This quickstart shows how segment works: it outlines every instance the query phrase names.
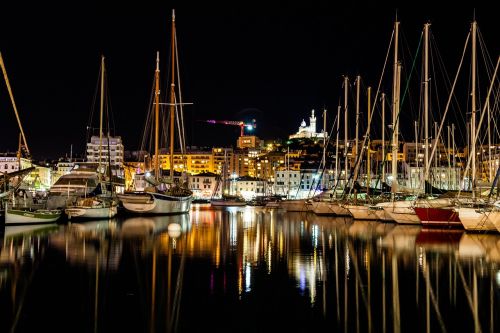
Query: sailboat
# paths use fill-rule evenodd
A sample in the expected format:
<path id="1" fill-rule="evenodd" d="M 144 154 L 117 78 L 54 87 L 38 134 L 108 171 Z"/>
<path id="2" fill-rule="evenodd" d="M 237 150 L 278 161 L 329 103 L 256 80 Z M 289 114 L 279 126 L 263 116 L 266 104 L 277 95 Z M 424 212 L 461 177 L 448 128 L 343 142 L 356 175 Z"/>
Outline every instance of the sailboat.
<path id="1" fill-rule="evenodd" d="M 227 164 L 228 166 L 226 151 L 224 157 L 224 163 L 222 167 L 221 175 L 217 181 L 217 184 L 212 197 L 210 203 L 212 207 L 219 207 L 242 206 L 247 206 L 245 201 L 241 196 L 231 194 L 230 185 L 228 189 L 228 183 L 226 179 L 227 172 Z M 221 198 L 217 199 L 213 197 L 217 194 L 220 186 Z"/>
<path id="2" fill-rule="evenodd" d="M 82 218 L 101 219 L 114 217 L 117 213 L 118 202 L 114 196 L 113 190 L 113 186 L 111 186 L 111 193 L 103 193 L 91 196 L 85 196 L 77 198 L 75 203 L 66 207 L 65 212 L 69 219 L 76 218 Z M 104 89 L 105 67 L 105 59 L 103 55 L 101 58 L 101 74 L 100 115 L 99 138 L 99 158 L 97 171 L 99 192 L 106 192 L 101 190 L 106 187 L 106 185 L 102 178 L 103 176 L 102 156 L 103 142 L 103 131 L 102 126 L 104 102 Z M 111 168 L 109 168 L 109 174 L 111 180 Z M 110 157 L 108 154 L 108 165 L 110 162 Z M 109 147 L 109 134 L 107 140 Z"/>
<path id="3" fill-rule="evenodd" d="M 154 177 L 147 177 L 145 178 L 149 185 L 140 191 L 129 191 L 117 196 L 125 209 L 132 213 L 161 214 L 175 214 L 186 213 L 190 211 L 193 194 L 184 183 L 179 184 L 174 181 L 174 143 L 175 117 L 177 113 L 177 106 L 182 107 L 183 103 L 180 99 L 180 87 L 179 90 L 179 101 L 177 99 L 175 87 L 176 77 L 178 74 L 178 66 L 176 66 L 177 54 L 175 19 L 175 11 L 172 11 L 171 52 L 171 67 L 170 102 L 168 103 L 170 112 L 170 173 L 167 179 L 161 177 L 160 172 L 159 146 L 160 120 L 160 103 L 159 99 L 160 93 L 160 84 L 159 53 L 157 53 L 155 76 L 155 91 L 154 106 L 155 114 L 154 119 L 155 125 L 154 154 L 155 164 Z M 185 147 L 183 143 L 184 134 L 179 132 L 181 146 L 181 150 Z M 182 123 L 182 119 L 178 119 L 178 124 Z M 183 123 L 179 128 L 183 129 Z"/>
<path id="4" fill-rule="evenodd" d="M 3 190 L 0 190 L 0 201 L 12 196 L 12 202 L 5 201 L 5 224 L 24 224 L 47 223 L 53 222 L 60 218 L 61 210 L 46 210 L 46 204 L 40 205 L 35 205 L 30 195 L 29 199 L 25 191 L 23 205 L 18 205 L 15 199 L 16 191 L 21 184 L 22 178 L 35 169 L 34 167 L 27 168 L 22 170 L 20 160 L 24 149 L 27 156 L 31 156 L 29 150 L 24 132 L 17 109 L 10 84 L 8 78 L 5 66 L 1 53 L 0 54 L 0 64 L 11 101 L 18 123 L 20 131 L 18 152 L 19 164 L 19 171 L 8 175 L 6 174 L 3 175 L 3 182 L 0 182 L 3 186 Z M 20 176 L 16 186 L 8 188 L 9 178 L 15 177 Z"/>

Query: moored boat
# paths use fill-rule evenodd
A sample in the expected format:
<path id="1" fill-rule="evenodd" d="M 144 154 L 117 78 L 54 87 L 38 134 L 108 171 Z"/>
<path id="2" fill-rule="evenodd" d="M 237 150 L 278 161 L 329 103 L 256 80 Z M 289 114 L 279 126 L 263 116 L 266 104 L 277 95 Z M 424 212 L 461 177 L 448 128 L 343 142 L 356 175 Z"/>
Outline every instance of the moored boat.
<path id="1" fill-rule="evenodd" d="M 7 203 L 5 210 L 5 225 L 22 224 L 29 224 L 48 223 L 52 223 L 56 221 L 61 217 L 62 211 L 58 209 L 36 209 L 20 207 L 10 207 Z"/>

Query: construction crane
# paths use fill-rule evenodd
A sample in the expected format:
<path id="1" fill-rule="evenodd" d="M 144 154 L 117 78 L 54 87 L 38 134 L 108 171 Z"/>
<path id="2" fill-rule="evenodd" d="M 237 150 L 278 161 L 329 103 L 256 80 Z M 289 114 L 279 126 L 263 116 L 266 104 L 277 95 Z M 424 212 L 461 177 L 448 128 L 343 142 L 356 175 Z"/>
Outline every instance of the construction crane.
<path id="1" fill-rule="evenodd" d="M 249 123 L 245 123 L 244 121 L 240 121 L 220 120 L 202 120 L 202 121 L 213 124 L 222 124 L 227 125 L 240 126 L 240 136 L 244 136 L 244 129 L 247 129 L 247 131 L 251 131 L 256 128 L 256 119 L 251 119 L 253 120 Z"/>

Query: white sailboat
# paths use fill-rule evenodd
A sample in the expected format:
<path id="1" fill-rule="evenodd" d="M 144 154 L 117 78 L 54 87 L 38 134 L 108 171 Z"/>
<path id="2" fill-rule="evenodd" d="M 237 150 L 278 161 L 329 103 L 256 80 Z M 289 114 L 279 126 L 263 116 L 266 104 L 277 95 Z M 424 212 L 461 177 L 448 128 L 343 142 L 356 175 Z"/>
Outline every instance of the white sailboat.
<path id="1" fill-rule="evenodd" d="M 471 95 L 471 106 L 472 110 L 471 119 L 471 152 L 469 156 L 464 177 L 469 169 L 471 163 L 472 203 L 460 203 L 460 205 L 456 210 L 461 221 L 465 229 L 469 231 L 497 231 L 496 225 L 500 225 L 500 207 L 490 202 L 485 202 L 476 198 L 476 187 L 477 183 L 476 176 L 476 146 L 481 126 L 488 103 L 487 101 L 484 105 L 479 123 L 476 128 L 476 112 L 478 111 L 476 105 L 476 50 L 477 22 L 473 21 L 471 25 L 472 49 L 472 61 L 471 86 L 472 90 Z M 492 92 L 500 62 L 500 57 L 499 57 L 492 77 L 490 86 L 485 100 L 488 101 Z"/>
<path id="2" fill-rule="evenodd" d="M 163 214 L 175 214 L 186 213 L 190 211 L 192 199 L 192 191 L 182 184 L 178 184 L 174 182 L 174 146 L 175 116 L 178 112 L 177 107 L 181 107 L 180 112 L 182 112 L 182 102 L 179 95 L 179 100 L 177 100 L 175 87 L 176 75 L 178 75 L 177 56 L 177 50 L 175 24 L 175 12 L 172 11 L 171 57 L 171 67 L 170 102 L 168 103 L 170 111 L 170 171 L 169 178 L 165 179 L 160 176 L 159 141 L 159 128 L 160 122 L 159 112 L 160 103 L 159 99 L 160 93 L 159 79 L 160 81 L 159 58 L 159 54 L 157 54 L 155 77 L 155 118 L 155 153 L 154 151 L 155 164 L 154 179 L 145 177 L 150 186 L 141 191 L 131 191 L 118 196 L 123 205 L 126 210 L 132 213 Z M 183 141 L 184 137 L 183 133 L 179 133 L 182 150 L 184 148 Z M 183 129 L 183 124 L 179 127 Z"/>
<path id="3" fill-rule="evenodd" d="M 226 152 L 225 150 L 224 158 L 224 162 L 221 173 L 220 178 L 218 179 L 216 187 L 214 191 L 213 195 L 216 195 L 220 186 L 221 198 L 216 198 L 212 197 L 209 204 L 213 207 L 225 207 L 242 206 L 246 206 L 246 201 L 241 197 L 237 195 L 231 194 L 230 185 L 228 189 L 226 177 L 228 173 L 227 166 L 228 165 Z"/>
<path id="4" fill-rule="evenodd" d="M 116 199 L 113 194 L 113 186 L 111 186 L 111 193 L 104 193 L 89 197 L 85 196 L 77 198 L 75 203 L 71 205 L 68 205 L 65 211 L 69 219 L 79 218 L 92 219 L 102 219 L 114 217 L 118 212 L 117 208 L 118 204 Z M 97 171 L 98 179 L 98 186 L 101 190 L 106 187 L 103 181 L 102 151 L 103 147 L 102 143 L 103 131 L 102 126 L 104 102 L 104 90 L 105 68 L 105 59 L 103 55 L 101 58 L 101 74 L 100 115 L 99 138 L 99 158 Z M 109 174 L 111 178 L 111 170 L 109 167 Z M 108 164 L 110 158 L 108 155 Z M 108 136 L 108 144 L 109 142 L 109 134 Z"/>

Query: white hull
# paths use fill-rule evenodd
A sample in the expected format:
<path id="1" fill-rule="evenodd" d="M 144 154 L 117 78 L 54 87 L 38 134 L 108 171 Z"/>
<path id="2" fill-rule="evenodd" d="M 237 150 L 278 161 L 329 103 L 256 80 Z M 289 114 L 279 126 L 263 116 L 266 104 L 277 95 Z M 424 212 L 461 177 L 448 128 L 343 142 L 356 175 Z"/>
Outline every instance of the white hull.
<path id="1" fill-rule="evenodd" d="M 496 226 L 500 226 L 500 212 L 495 210 L 490 212 L 486 211 L 482 211 L 476 208 L 458 208 L 457 210 L 459 218 L 463 225 L 466 230 L 471 231 L 500 231 Z"/>
<path id="2" fill-rule="evenodd" d="M 114 217 L 117 213 L 117 206 L 107 207 L 97 207 L 99 208 L 91 207 L 86 207 L 72 206 L 74 207 L 67 208 L 64 212 L 68 215 L 68 219 L 75 218 L 103 219 L 108 218 Z"/>
<path id="3" fill-rule="evenodd" d="M 5 216 L 5 225 L 20 224 L 33 224 L 52 223 L 56 221 L 60 218 L 61 212 L 60 210 L 58 214 L 47 210 L 47 213 L 43 213 L 43 211 L 34 211 L 36 212 L 8 209 L 6 209 Z"/>
<path id="4" fill-rule="evenodd" d="M 389 203 L 387 206 L 383 206 L 384 212 L 390 216 L 395 222 L 402 224 L 421 224 L 420 220 L 416 214 L 413 208 L 413 201 L 397 201 Z"/>
<path id="5" fill-rule="evenodd" d="M 337 216 L 352 216 L 350 212 L 346 207 L 341 205 L 337 203 L 333 203 L 335 204 L 332 204 L 331 208 Z"/>
<path id="6" fill-rule="evenodd" d="M 286 211 L 297 212 L 307 212 L 308 210 L 309 205 L 307 204 L 305 199 L 301 199 L 299 200 L 284 200 L 280 202 L 280 208 L 282 208 L 286 210 Z"/>
<path id="7" fill-rule="evenodd" d="M 148 192 L 135 192 L 131 193 L 127 193 L 122 195 L 117 195 L 126 210 L 133 213 L 152 214 L 180 214 L 189 212 L 191 206 L 192 196 L 172 196 L 158 193 Z"/>
<path id="8" fill-rule="evenodd" d="M 359 205 L 345 205 L 347 206 L 343 206 L 348 209 L 354 219 L 361 220 L 378 220 L 378 217 L 376 213 L 376 210 L 372 209 L 371 210 L 369 206 Z"/>
<path id="9" fill-rule="evenodd" d="M 334 211 L 333 206 L 334 204 L 330 202 L 320 201 L 316 202 L 312 202 L 312 210 L 316 215 L 331 216 L 335 216 L 336 214 Z"/>
<path id="10" fill-rule="evenodd" d="M 375 205 L 376 213 L 379 220 L 386 222 L 394 222 L 394 221 L 391 215 L 382 208 L 389 206 L 390 204 L 391 206 L 391 202 L 383 202 Z"/>

